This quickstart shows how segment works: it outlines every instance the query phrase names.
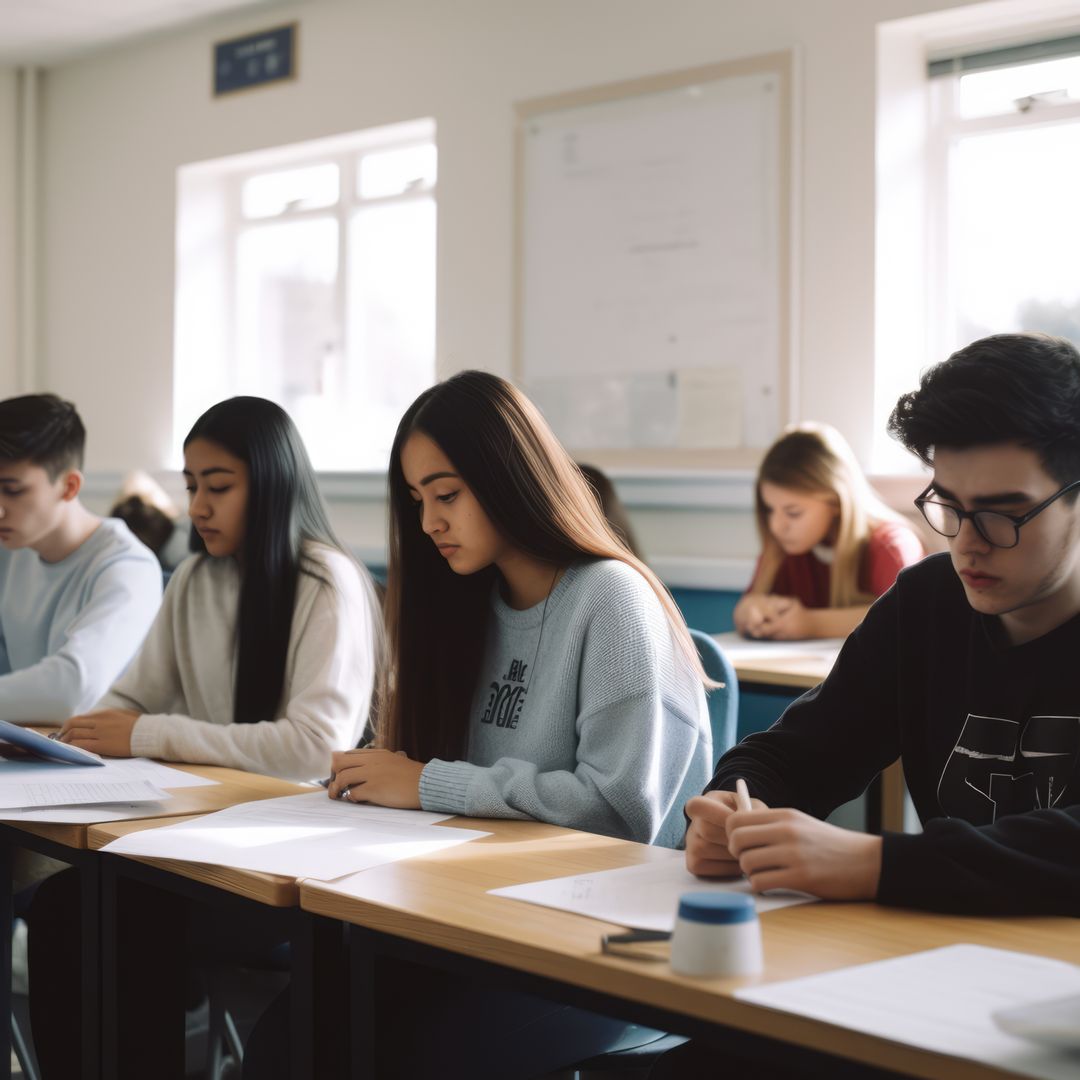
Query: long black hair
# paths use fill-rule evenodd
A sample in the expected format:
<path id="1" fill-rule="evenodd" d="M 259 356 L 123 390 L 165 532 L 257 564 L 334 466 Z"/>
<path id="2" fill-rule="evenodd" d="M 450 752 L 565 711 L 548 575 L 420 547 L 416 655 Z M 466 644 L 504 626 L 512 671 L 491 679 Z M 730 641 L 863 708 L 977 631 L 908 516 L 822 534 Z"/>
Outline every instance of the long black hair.
<path id="1" fill-rule="evenodd" d="M 303 541 L 315 541 L 348 554 L 334 535 L 308 455 L 293 421 L 284 410 L 270 400 L 242 395 L 215 404 L 196 421 L 184 441 L 184 448 L 197 438 L 212 442 L 246 463 L 248 470 L 246 525 L 240 560 L 242 575 L 237 623 L 237 659 L 233 720 L 241 724 L 276 719 L 284 684 L 286 658 L 300 572 L 318 574 L 318 570 L 302 552 Z M 205 545 L 193 526 L 190 543 L 193 552 L 206 554 Z"/>
<path id="2" fill-rule="evenodd" d="M 659 579 L 630 550 L 605 519 L 592 489 L 529 398 L 505 380 L 482 371 L 464 371 L 422 393 L 406 412 L 397 429 L 389 466 L 390 528 L 388 589 L 385 605 L 390 659 L 383 691 L 386 707 L 380 721 L 382 745 L 423 761 L 435 757 L 452 760 L 463 754 L 471 702 L 482 660 L 492 585 L 498 570 L 492 566 L 468 576 L 455 575 L 419 526 L 416 507 L 401 468 L 401 452 L 411 433 L 422 432 L 439 445 L 499 533 L 521 551 L 556 568 L 583 558 L 616 559 L 636 569 L 653 589 L 667 614 L 676 651 L 706 685 L 714 685 L 706 678 L 681 613 Z"/>

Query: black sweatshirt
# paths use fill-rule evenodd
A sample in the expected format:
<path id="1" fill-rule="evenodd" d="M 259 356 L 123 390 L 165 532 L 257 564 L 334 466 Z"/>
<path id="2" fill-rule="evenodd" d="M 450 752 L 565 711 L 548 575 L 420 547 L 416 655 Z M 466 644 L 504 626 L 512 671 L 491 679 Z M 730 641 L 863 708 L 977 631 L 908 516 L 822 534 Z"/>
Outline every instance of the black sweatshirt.
<path id="1" fill-rule="evenodd" d="M 862 792 L 875 775 L 900 755 L 908 788 L 925 830 L 919 835 L 885 834 L 878 900 L 886 904 L 972 914 L 1080 914 L 1080 615 L 1025 645 L 1008 646 L 999 619 L 972 610 L 948 555 L 937 555 L 903 571 L 846 642 L 827 681 L 793 703 L 770 730 L 748 737 L 721 758 L 709 789 L 733 789 L 738 776 L 746 778 L 752 795 L 775 807 L 794 807 L 821 818 Z"/>

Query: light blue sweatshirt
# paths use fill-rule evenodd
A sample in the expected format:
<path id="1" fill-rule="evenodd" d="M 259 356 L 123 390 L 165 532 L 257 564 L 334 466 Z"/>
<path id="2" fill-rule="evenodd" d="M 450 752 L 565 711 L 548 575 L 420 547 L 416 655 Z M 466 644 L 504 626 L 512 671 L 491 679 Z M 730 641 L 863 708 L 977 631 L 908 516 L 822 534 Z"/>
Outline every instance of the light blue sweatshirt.
<path id="1" fill-rule="evenodd" d="M 159 608 L 162 592 L 162 572 L 154 555 L 117 519 L 104 519 L 93 533 L 70 555 L 56 563 L 44 562 L 33 549 L 0 550 L 0 719 L 18 723 L 59 723 L 91 709 L 126 667 L 139 647 Z"/>
<path id="2" fill-rule="evenodd" d="M 652 588 L 636 570 L 616 560 L 583 561 L 568 568 L 546 602 L 523 611 L 513 610 L 494 590 L 482 672 L 472 706 L 466 761 L 432 760 L 422 771 L 420 792 L 423 809 L 481 817 L 533 818 L 558 825 L 675 847 L 684 834 L 683 804 L 707 783 L 712 771 L 711 736 L 703 685 L 675 648 L 666 615 Z"/>

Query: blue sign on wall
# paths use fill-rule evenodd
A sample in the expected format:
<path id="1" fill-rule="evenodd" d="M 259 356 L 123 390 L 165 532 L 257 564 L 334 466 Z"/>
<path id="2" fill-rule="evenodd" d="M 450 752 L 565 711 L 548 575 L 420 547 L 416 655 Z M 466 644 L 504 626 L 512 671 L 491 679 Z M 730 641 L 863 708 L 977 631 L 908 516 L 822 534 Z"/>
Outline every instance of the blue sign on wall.
<path id="1" fill-rule="evenodd" d="M 293 23 L 262 32 L 218 43 L 214 47 L 214 94 L 219 95 L 272 82 L 294 78 L 296 74 L 295 49 L 297 24 Z"/>

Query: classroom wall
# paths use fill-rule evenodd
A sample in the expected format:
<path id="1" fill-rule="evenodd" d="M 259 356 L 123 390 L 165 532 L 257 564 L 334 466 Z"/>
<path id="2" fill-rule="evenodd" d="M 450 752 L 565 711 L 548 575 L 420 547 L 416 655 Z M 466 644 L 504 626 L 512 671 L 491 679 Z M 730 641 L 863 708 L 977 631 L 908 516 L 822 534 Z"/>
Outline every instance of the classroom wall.
<path id="1" fill-rule="evenodd" d="M 16 77 L 14 69 L 0 67 L 0 399 L 18 391 L 17 354 L 16 227 L 17 111 Z"/>
<path id="2" fill-rule="evenodd" d="M 308 0 L 105 51 L 48 71 L 43 91 L 42 159 L 42 343 L 37 382 L 77 399 L 91 429 L 90 469 L 164 466 L 174 443 L 170 408 L 175 174 L 178 165 L 425 115 L 436 118 L 440 154 L 438 356 L 440 374 L 475 365 L 508 374 L 512 347 L 512 103 L 561 91 L 780 49 L 797 48 L 800 149 L 797 159 L 795 352 L 800 374 L 794 399 L 797 415 L 831 422 L 846 432 L 863 461 L 869 458 L 873 429 L 875 28 L 878 21 L 969 3 L 928 0 L 674 0 L 351 0 Z M 750 558 L 756 547 L 747 498 L 744 505 L 700 508 L 640 507 L 632 513 L 650 556 Z M 208 93 L 211 42 L 294 18 L 301 20 L 299 81 L 214 101 Z M 381 507 L 341 498 L 334 511 L 363 544 L 382 535 Z"/>

